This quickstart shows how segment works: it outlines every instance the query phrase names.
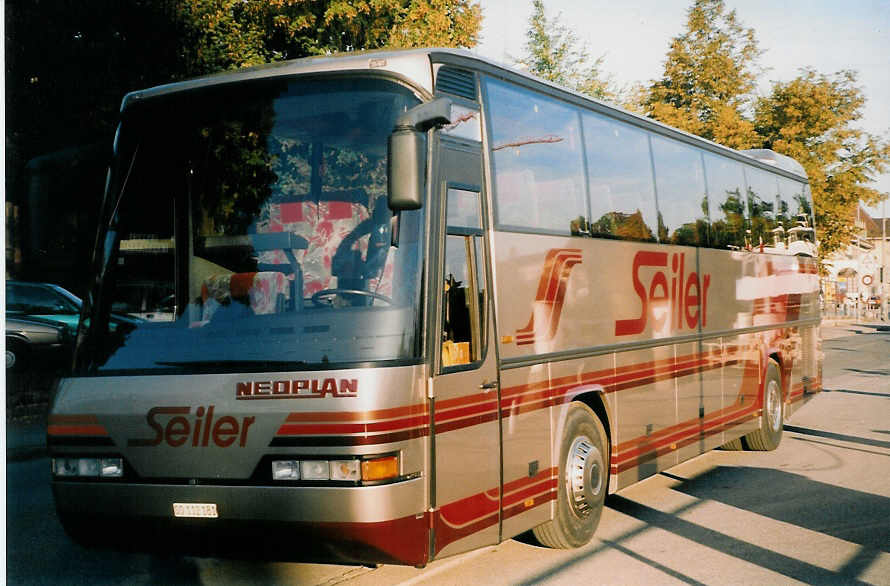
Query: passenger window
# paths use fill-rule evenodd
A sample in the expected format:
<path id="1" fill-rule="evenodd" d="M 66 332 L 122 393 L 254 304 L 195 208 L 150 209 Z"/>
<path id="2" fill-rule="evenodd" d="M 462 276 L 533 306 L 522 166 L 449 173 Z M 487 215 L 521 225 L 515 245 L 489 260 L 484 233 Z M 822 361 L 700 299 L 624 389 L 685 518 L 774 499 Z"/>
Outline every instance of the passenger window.
<path id="1" fill-rule="evenodd" d="M 491 130 L 491 145 L 495 192 L 495 214 L 498 227 L 514 228 L 561 234 L 571 234 L 587 216 L 587 205 L 585 201 L 580 119 L 576 109 L 555 99 L 496 80 L 487 79 L 486 84 Z"/>
<path id="2" fill-rule="evenodd" d="M 742 249 L 750 247 L 750 242 L 746 242 L 746 235 L 744 187 L 744 175 L 741 163 L 715 154 L 707 153 L 704 156 L 708 192 L 711 227 L 710 247 L 725 249 Z"/>
<path id="3" fill-rule="evenodd" d="M 698 151 L 678 141 L 654 135 L 651 140 L 655 171 L 657 204 L 658 208 L 658 237 L 660 242 L 680 245 L 707 246 L 709 215 L 701 156 Z"/>
<path id="4" fill-rule="evenodd" d="M 752 167 L 746 167 L 745 171 L 748 185 L 748 196 L 749 214 L 751 222 L 751 243 L 753 247 L 773 246 L 778 235 L 774 232 L 777 228 L 776 212 L 777 192 L 777 185 L 776 178 L 765 171 Z"/>
<path id="5" fill-rule="evenodd" d="M 809 212 L 809 206 L 804 193 L 804 184 L 795 181 L 787 178 L 782 177 L 778 179 L 779 183 L 779 200 L 777 218 L 780 224 L 782 225 L 786 232 L 803 220 L 802 216 L 808 216 Z"/>
<path id="6" fill-rule="evenodd" d="M 656 241 L 654 228 L 656 215 L 649 145 L 646 133 L 629 125 L 616 122 L 598 115 L 585 113 L 582 117 L 588 173 L 588 189 L 591 209 L 589 231 L 592 236 L 649 242 Z"/>
<path id="7" fill-rule="evenodd" d="M 457 189 L 448 189 L 447 212 L 448 224 L 445 242 L 445 256 L 443 282 L 442 367 L 449 367 L 469 364 L 482 358 L 484 345 L 485 301 L 485 283 L 483 265 L 481 211 L 479 201 L 479 193 Z"/>

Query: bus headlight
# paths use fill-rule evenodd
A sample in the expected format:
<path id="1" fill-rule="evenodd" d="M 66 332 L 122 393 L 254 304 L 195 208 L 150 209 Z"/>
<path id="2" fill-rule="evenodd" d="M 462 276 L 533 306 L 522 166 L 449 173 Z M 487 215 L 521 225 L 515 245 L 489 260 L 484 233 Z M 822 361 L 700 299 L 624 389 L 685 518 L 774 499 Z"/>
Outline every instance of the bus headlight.
<path id="1" fill-rule="evenodd" d="M 330 480 L 329 461 L 324 460 L 301 461 L 301 475 L 304 480 Z"/>
<path id="2" fill-rule="evenodd" d="M 360 462 L 357 460 L 345 460 L 341 461 L 330 461 L 330 474 L 331 480 L 342 481 L 357 481 L 361 480 L 360 467 Z"/>
<path id="3" fill-rule="evenodd" d="M 53 458 L 51 466 L 53 475 L 59 477 L 79 477 L 83 478 L 90 477 L 119 478 L 123 476 L 123 459 L 118 457 L 104 458 L 76 457 L 65 457 L 61 458 Z"/>
<path id="4" fill-rule="evenodd" d="M 399 476 L 399 459 L 397 455 L 368 459 L 357 458 L 338 460 L 299 460 L 293 459 L 271 460 L 272 480 L 277 481 L 294 481 L 298 480 L 309 481 L 366 482 L 377 482 L 395 479 Z"/>
<path id="5" fill-rule="evenodd" d="M 272 476 L 273 480 L 300 480 L 300 462 L 296 460 L 276 460 L 272 462 Z"/>
<path id="6" fill-rule="evenodd" d="M 100 476 L 105 477 L 123 477 L 123 462 L 122 458 L 104 458 L 100 460 Z"/>

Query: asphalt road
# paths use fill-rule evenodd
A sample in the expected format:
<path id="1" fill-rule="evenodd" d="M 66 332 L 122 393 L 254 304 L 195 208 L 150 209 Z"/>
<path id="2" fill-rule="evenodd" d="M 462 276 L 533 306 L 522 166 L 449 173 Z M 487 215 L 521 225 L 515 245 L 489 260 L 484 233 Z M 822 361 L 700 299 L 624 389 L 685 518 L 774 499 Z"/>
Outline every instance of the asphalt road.
<path id="1" fill-rule="evenodd" d="M 54 515 L 47 478 L 48 460 L 39 456 L 7 462 L 7 574 L 9 584 L 351 584 L 677 584 L 890 584 L 890 333 L 864 327 L 826 328 L 824 384 L 826 391 L 808 403 L 787 423 L 782 444 L 774 453 L 711 452 L 611 496 L 595 539 L 583 549 L 558 552 L 514 540 L 435 563 L 422 570 L 393 566 L 370 568 L 301 564 L 236 562 L 227 560 L 114 554 L 85 550 L 68 541 Z"/>

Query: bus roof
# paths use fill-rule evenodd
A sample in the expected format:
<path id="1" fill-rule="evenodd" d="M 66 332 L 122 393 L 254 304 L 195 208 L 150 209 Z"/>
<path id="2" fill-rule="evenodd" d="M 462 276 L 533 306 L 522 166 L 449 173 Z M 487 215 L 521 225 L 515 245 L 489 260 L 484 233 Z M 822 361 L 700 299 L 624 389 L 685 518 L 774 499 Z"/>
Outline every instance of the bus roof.
<path id="1" fill-rule="evenodd" d="M 766 149 L 738 151 L 627 110 L 615 104 L 592 98 L 526 72 L 475 54 L 465 49 L 441 48 L 414 48 L 348 52 L 279 62 L 219 73 L 132 92 L 123 97 L 121 112 L 141 101 L 170 94 L 239 82 L 303 74 L 352 71 L 385 71 L 406 78 L 431 98 L 434 91 L 434 64 L 453 64 L 542 89 L 555 96 L 572 101 L 614 118 L 676 138 L 695 145 L 783 175 L 788 175 L 800 181 L 809 182 L 804 168 L 795 160 Z"/>

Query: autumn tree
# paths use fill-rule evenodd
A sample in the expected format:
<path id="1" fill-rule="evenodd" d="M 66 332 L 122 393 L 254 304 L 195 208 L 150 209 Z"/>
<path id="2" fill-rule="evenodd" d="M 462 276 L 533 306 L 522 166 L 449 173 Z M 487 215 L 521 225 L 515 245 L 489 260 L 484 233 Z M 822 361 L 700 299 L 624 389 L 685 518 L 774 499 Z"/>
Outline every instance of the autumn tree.
<path id="1" fill-rule="evenodd" d="M 516 61 L 531 73 L 547 80 L 593 97 L 603 99 L 616 99 L 620 93 L 610 78 L 602 73 L 603 56 L 592 60 L 587 49 L 579 40 L 573 31 L 561 23 L 559 16 L 548 18 L 545 12 L 543 0 L 533 0 L 532 4 L 533 8 L 522 56 Z"/>
<path id="2" fill-rule="evenodd" d="M 750 109 L 759 71 L 756 62 L 761 53 L 753 29 L 742 26 L 734 10 L 728 11 L 723 0 L 695 0 L 688 12 L 685 31 L 672 40 L 666 59 L 662 78 L 652 83 L 642 97 L 642 109 L 645 114 L 670 125 L 736 149 L 750 148 L 758 143 L 753 125 L 744 115 Z"/>
<path id="3" fill-rule="evenodd" d="M 472 48 L 478 40 L 482 14 L 477 0 L 91 0 L 82 3 L 65 0 L 4 2 L 6 62 L 6 199 L 27 213 L 29 185 L 35 183 L 27 162 L 51 158 L 59 169 L 51 174 L 58 187 L 48 198 L 63 197 L 88 215 L 98 206 L 122 96 L 133 90 L 210 73 L 281 60 L 353 50 L 430 45 Z M 7 263 L 16 271 L 32 270 L 34 279 L 48 279 L 39 263 Z M 12 242 L 25 242 L 16 229 Z M 72 250 L 81 244 L 72 243 L 58 249 Z M 88 225 L 76 232 L 90 233 Z"/>
<path id="4" fill-rule="evenodd" d="M 43 0 L 39 2 L 8 2 L 4 4 L 6 25 L 7 179 L 16 177 L 27 160 L 44 153 L 87 143 L 110 144 L 121 98 L 128 91 L 195 76 L 269 62 L 354 50 L 429 45 L 471 48 L 477 43 L 481 26 L 481 10 L 476 0 L 105 0 L 74 2 L 65 0 Z"/>
<path id="5" fill-rule="evenodd" d="M 193 61 L 191 71 L 201 73 L 287 59 L 349 51 L 395 47 L 443 46 L 472 48 L 477 43 L 481 22 L 481 8 L 471 0 L 279 0 L 259 2 L 244 2 L 240 0 L 179 0 L 176 14 L 186 47 L 192 47 L 185 56 Z"/>
<path id="6" fill-rule="evenodd" d="M 804 69 L 798 77 L 789 82 L 774 82 L 770 95 L 758 100 L 754 119 L 756 131 L 761 138 L 762 146 L 794 158 L 804 166 L 808 176 L 813 197 L 820 242 L 820 255 L 824 258 L 848 244 L 855 233 L 853 218 L 860 201 L 870 205 L 883 200 L 887 196 L 867 185 L 890 168 L 890 141 L 870 134 L 855 126 L 862 115 L 865 98 L 856 83 L 857 77 L 854 71 L 841 71 L 829 77 L 810 69 Z"/>

